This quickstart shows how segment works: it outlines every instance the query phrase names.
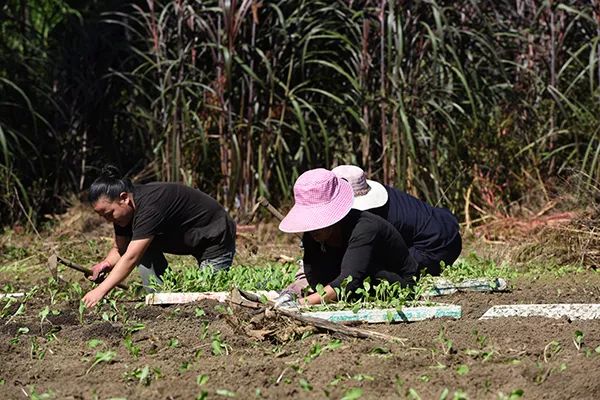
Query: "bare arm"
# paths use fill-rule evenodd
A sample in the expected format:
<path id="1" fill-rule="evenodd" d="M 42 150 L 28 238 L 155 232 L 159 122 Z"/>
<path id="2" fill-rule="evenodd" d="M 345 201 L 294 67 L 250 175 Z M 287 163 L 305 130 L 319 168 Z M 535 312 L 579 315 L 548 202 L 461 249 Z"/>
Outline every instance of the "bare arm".
<path id="1" fill-rule="evenodd" d="M 130 241 L 129 237 L 123 236 L 116 236 L 113 242 L 113 246 L 103 261 L 107 263 L 113 268 L 117 263 L 121 257 L 126 251 Z"/>
<path id="2" fill-rule="evenodd" d="M 128 276 L 139 261 L 150 244 L 153 238 L 153 237 L 130 241 L 124 254 L 120 257 L 107 277 L 99 286 L 86 294 L 82 300 L 84 301 L 87 307 L 92 307 L 98 303 L 107 293 Z"/>
<path id="3" fill-rule="evenodd" d="M 324 287 L 325 294 L 323 298 L 317 293 L 312 294 L 299 300 L 300 305 L 311 305 L 320 304 L 323 302 L 328 303 L 333 302 L 337 300 L 337 295 L 334 289 L 329 285 Z"/>

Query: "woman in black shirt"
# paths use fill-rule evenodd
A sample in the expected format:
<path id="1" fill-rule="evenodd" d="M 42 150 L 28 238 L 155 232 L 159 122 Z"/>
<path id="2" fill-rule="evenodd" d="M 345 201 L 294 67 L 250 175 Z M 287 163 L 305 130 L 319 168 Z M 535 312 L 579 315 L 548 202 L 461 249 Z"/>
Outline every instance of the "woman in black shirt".
<path id="1" fill-rule="evenodd" d="M 167 267 L 167 262 L 163 253 L 187 255 L 195 256 L 201 268 L 209 265 L 216 269 L 226 269 L 231 265 L 235 250 L 235 224 L 221 205 L 215 200 L 201 191 L 181 184 L 157 182 L 134 186 L 128 179 L 120 179 L 113 168 L 107 168 L 100 177 L 92 183 L 89 193 L 89 199 L 94 211 L 114 225 L 115 243 L 104 260 L 93 266 L 91 280 L 96 281 L 102 272 L 110 271 L 105 280 L 84 296 L 83 300 L 87 307 L 92 307 L 120 282 L 125 279 L 137 264 L 145 287 L 149 289 L 151 278 L 155 278 L 160 284 L 160 277 Z"/>
<path id="2" fill-rule="evenodd" d="M 345 290 L 353 291 L 362 286 L 363 280 L 370 276 L 372 280 L 383 279 L 403 285 L 410 284 L 417 273 L 417 263 L 409 253 L 408 248 L 399 232 L 390 224 L 379 216 L 369 213 L 351 209 L 353 201 L 353 192 L 350 184 L 326 169 L 314 169 L 306 172 L 299 177 L 294 186 L 295 205 L 281 223 L 279 227 L 284 232 L 303 232 L 304 255 L 303 260 L 306 277 L 313 290 L 319 284 L 324 286 L 325 295 L 324 299 L 316 292 L 300 300 L 301 303 L 318 304 L 323 300 L 327 302 L 335 301 L 338 297 L 335 291 L 347 277 L 353 276 Z"/>

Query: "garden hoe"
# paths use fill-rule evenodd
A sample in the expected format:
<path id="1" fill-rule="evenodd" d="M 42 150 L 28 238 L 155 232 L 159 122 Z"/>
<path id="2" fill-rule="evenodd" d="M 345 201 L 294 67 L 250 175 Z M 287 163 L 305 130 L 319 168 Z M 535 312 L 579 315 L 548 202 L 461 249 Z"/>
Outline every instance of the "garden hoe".
<path id="1" fill-rule="evenodd" d="M 92 276 L 92 271 L 89 269 L 80 265 L 74 263 L 61 257 L 56 254 L 52 254 L 48 259 L 48 267 L 54 279 L 58 279 L 58 265 L 59 263 L 70 268 L 78 271 L 83 273 L 87 276 Z M 128 290 L 128 286 L 122 282 L 117 285 L 120 289 Z M 102 274 L 97 283 L 101 282 L 105 278 Z"/>
<path id="2" fill-rule="evenodd" d="M 272 205 L 270 203 L 265 197 L 261 196 L 258 199 L 258 203 L 262 206 L 266 208 L 277 220 L 282 221 L 284 217 L 284 215 L 276 208 Z M 302 234 L 298 233 L 295 233 L 295 235 L 302 239 Z"/>

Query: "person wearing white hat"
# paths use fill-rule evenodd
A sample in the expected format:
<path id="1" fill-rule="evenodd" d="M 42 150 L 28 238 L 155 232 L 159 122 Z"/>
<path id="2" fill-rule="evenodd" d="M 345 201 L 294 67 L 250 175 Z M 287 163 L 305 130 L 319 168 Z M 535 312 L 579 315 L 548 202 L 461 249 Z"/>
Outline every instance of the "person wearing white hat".
<path id="1" fill-rule="evenodd" d="M 348 182 L 337 177 L 333 172 L 321 168 L 304 172 L 294 184 L 294 194 L 295 204 L 279 225 L 280 230 L 290 233 L 303 233 L 304 253 L 303 257 L 304 269 L 308 283 L 314 289 L 319 284 L 324 286 L 324 298 L 318 293 L 313 293 L 300 300 L 300 304 L 318 304 L 323 301 L 328 302 L 337 300 L 336 288 L 341 288 L 342 282 L 347 281 L 346 290 L 350 293 L 361 287 L 364 280 L 369 276 L 373 281 L 384 280 L 404 286 L 412 284 L 418 271 L 418 265 L 411 255 L 400 233 L 389 223 L 382 218 L 371 213 L 352 209 L 354 198 L 353 190 Z M 278 300 L 280 304 L 288 298 L 283 297 Z"/>
<path id="2" fill-rule="evenodd" d="M 462 241 L 457 220 L 451 212 L 444 208 L 436 208 L 406 193 L 392 187 L 383 185 L 375 181 L 367 179 L 364 171 L 356 165 L 342 165 L 331 170 L 335 175 L 349 183 L 352 188 L 354 197 L 351 208 L 375 214 L 390 222 L 401 235 L 409 250 L 410 255 L 418 264 L 418 269 L 436 277 L 441 274 L 441 264 L 449 266 L 458 258 L 462 249 Z M 296 274 L 295 281 L 282 291 L 282 295 L 299 295 L 309 287 L 302 265 Z"/>
<path id="3" fill-rule="evenodd" d="M 437 277 L 441 272 L 441 265 L 450 266 L 460 255 L 462 248 L 462 241 L 457 220 L 453 214 L 447 209 L 434 207 L 398 189 L 367 179 L 364 171 L 356 165 L 342 165 L 331 170 L 337 176 L 349 182 L 353 189 L 354 194 L 353 209 L 366 210 L 382 217 L 392 224 L 401 234 L 409 249 L 410 253 L 419 264 L 419 269 L 425 269 L 426 273 Z"/>

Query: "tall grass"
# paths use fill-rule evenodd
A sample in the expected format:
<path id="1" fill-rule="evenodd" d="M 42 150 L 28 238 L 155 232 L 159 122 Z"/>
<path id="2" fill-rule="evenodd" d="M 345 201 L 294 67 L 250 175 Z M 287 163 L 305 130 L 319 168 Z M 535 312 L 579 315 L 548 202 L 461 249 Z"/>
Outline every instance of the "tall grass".
<path id="1" fill-rule="evenodd" d="M 590 4 L 574 1 L 500 0 L 496 2 L 401 0 L 327 1 L 323 0 L 261 1 L 247 0 L 109 2 L 101 7 L 88 3 L 80 10 L 82 18 L 65 18 L 62 27 L 112 40 L 112 46 L 96 48 L 100 56 L 113 60 L 86 78 L 86 66 L 73 69 L 84 77 L 74 87 L 96 87 L 88 96 L 70 97 L 59 91 L 54 97 L 61 113 L 68 116 L 55 136 L 63 142 L 67 131 L 76 139 L 67 152 L 74 160 L 73 186 L 83 188 L 105 157 L 135 172 L 147 165 L 146 171 L 164 180 L 184 181 L 202 187 L 241 214 L 249 211 L 260 194 L 278 203 L 290 201 L 293 181 L 304 169 L 347 163 L 360 164 L 373 178 L 414 193 L 435 204 L 462 211 L 465 198 L 481 212 L 507 212 L 508 205 L 519 200 L 534 183 L 543 191 L 547 178 L 576 169 L 589 178 L 589 183 L 600 181 L 600 147 L 597 98 L 600 75 L 599 11 Z M 90 40 L 81 40 L 77 52 L 89 50 Z M 106 132 L 93 128 L 99 123 Z"/>

